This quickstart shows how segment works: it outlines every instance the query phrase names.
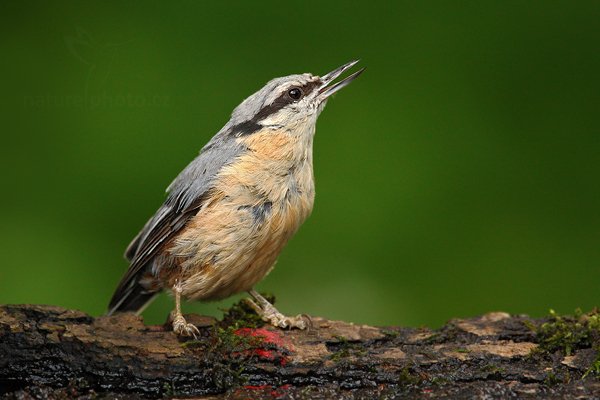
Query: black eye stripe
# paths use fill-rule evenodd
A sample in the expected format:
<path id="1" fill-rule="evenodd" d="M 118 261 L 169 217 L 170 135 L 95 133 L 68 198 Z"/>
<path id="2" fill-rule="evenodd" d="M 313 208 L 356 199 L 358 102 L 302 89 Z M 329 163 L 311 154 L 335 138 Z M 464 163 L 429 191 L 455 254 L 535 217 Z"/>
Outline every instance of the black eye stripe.
<path id="1" fill-rule="evenodd" d="M 297 100 L 291 98 L 288 94 L 290 89 L 294 87 L 290 87 L 282 94 L 269 105 L 266 106 L 257 113 L 253 120 L 257 122 L 280 110 L 289 104 L 290 104 Z M 308 95 L 314 90 L 321 85 L 321 81 L 316 81 L 312 82 L 309 82 L 302 86 L 297 87 L 304 91 L 304 96 Z"/>
<path id="2" fill-rule="evenodd" d="M 258 122 L 277 112 L 286 106 L 297 101 L 290 97 L 288 93 L 294 87 L 288 87 L 281 95 L 270 104 L 264 107 L 251 119 L 232 127 L 230 131 L 233 134 L 237 136 L 241 136 L 250 134 L 260 130 L 263 126 Z M 303 95 L 304 97 L 308 95 L 317 88 L 321 86 L 322 82 L 319 80 L 313 81 L 297 87 L 303 91 Z"/>

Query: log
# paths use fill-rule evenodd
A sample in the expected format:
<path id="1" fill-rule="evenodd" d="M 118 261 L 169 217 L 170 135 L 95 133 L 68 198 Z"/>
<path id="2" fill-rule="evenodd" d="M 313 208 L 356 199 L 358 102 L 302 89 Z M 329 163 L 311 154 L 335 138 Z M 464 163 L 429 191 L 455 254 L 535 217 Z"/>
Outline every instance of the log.
<path id="1" fill-rule="evenodd" d="M 327 398 L 361 399 L 382 398 L 435 398 L 444 397 L 475 398 L 581 398 L 600 397 L 600 359 L 598 355 L 600 319 L 597 311 L 565 318 L 555 314 L 543 319 L 497 312 L 474 318 L 452 320 L 439 329 L 395 327 L 375 327 L 314 317 L 309 331 L 280 330 L 263 324 L 242 302 L 231 308 L 221 321 L 195 314 L 186 317 L 200 328 L 201 336 L 196 340 L 178 338 L 163 325 L 147 326 L 141 317 L 130 314 L 94 317 L 79 311 L 44 305 L 0 305 L 0 395 L 8 399 L 133 398 L 265 399 L 270 398 L 308 399 Z"/>

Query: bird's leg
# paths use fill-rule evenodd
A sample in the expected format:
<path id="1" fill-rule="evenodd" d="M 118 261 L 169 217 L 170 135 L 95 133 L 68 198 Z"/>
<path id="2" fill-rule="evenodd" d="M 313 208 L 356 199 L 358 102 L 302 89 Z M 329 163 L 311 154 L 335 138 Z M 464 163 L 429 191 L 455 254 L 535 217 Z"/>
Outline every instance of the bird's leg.
<path id="1" fill-rule="evenodd" d="M 246 301 L 262 319 L 276 327 L 283 328 L 290 328 L 305 329 L 308 327 L 310 320 L 307 316 L 302 315 L 298 315 L 295 317 L 288 317 L 279 312 L 273 305 L 257 292 L 253 290 L 248 291 L 254 300 L 249 299 L 245 299 Z"/>
<path id="2" fill-rule="evenodd" d="M 177 281 L 173 287 L 173 291 L 175 298 L 175 309 L 172 314 L 172 323 L 173 331 L 179 336 L 193 336 L 196 340 L 200 333 L 197 327 L 192 324 L 187 322 L 183 316 L 181 310 L 181 301 L 180 301 L 182 289 L 181 284 Z"/>

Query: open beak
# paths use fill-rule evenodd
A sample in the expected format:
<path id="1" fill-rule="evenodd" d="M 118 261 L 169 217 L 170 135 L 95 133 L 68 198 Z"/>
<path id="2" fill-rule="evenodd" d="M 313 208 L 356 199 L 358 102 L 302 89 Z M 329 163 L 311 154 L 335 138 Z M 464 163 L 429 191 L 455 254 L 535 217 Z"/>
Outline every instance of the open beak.
<path id="1" fill-rule="evenodd" d="M 340 67 L 321 77 L 322 85 L 319 89 L 319 98 L 324 100 L 350 83 L 362 73 L 366 69 L 364 68 L 357 71 L 343 79 L 331 86 L 329 86 L 336 78 L 359 62 L 359 60 L 354 60 Z"/>

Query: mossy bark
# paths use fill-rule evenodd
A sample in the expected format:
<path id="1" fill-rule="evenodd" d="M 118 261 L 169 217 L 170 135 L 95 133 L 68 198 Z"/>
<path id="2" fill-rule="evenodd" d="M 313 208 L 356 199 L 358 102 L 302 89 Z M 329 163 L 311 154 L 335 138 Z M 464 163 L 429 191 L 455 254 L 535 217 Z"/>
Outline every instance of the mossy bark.
<path id="1" fill-rule="evenodd" d="M 181 340 L 162 326 L 146 326 L 140 317 L 129 314 L 94 318 L 81 312 L 50 306 L 28 305 L 0 305 L 0 395 L 9 398 L 153 398 L 190 397 L 211 399 L 280 398 L 437 398 L 441 397 L 530 398 L 579 398 L 600 397 L 600 382 L 593 367 L 598 361 L 595 332 L 586 336 L 586 341 L 571 344 L 569 354 L 560 348 L 545 349 L 542 325 L 553 323 L 552 319 L 537 320 L 503 313 L 491 313 L 477 318 L 452 320 L 440 329 L 390 327 L 381 328 L 315 318 L 309 331 L 285 331 L 263 326 L 238 306 L 222 321 L 192 315 L 187 318 L 199 327 L 202 337 L 195 341 Z"/>

